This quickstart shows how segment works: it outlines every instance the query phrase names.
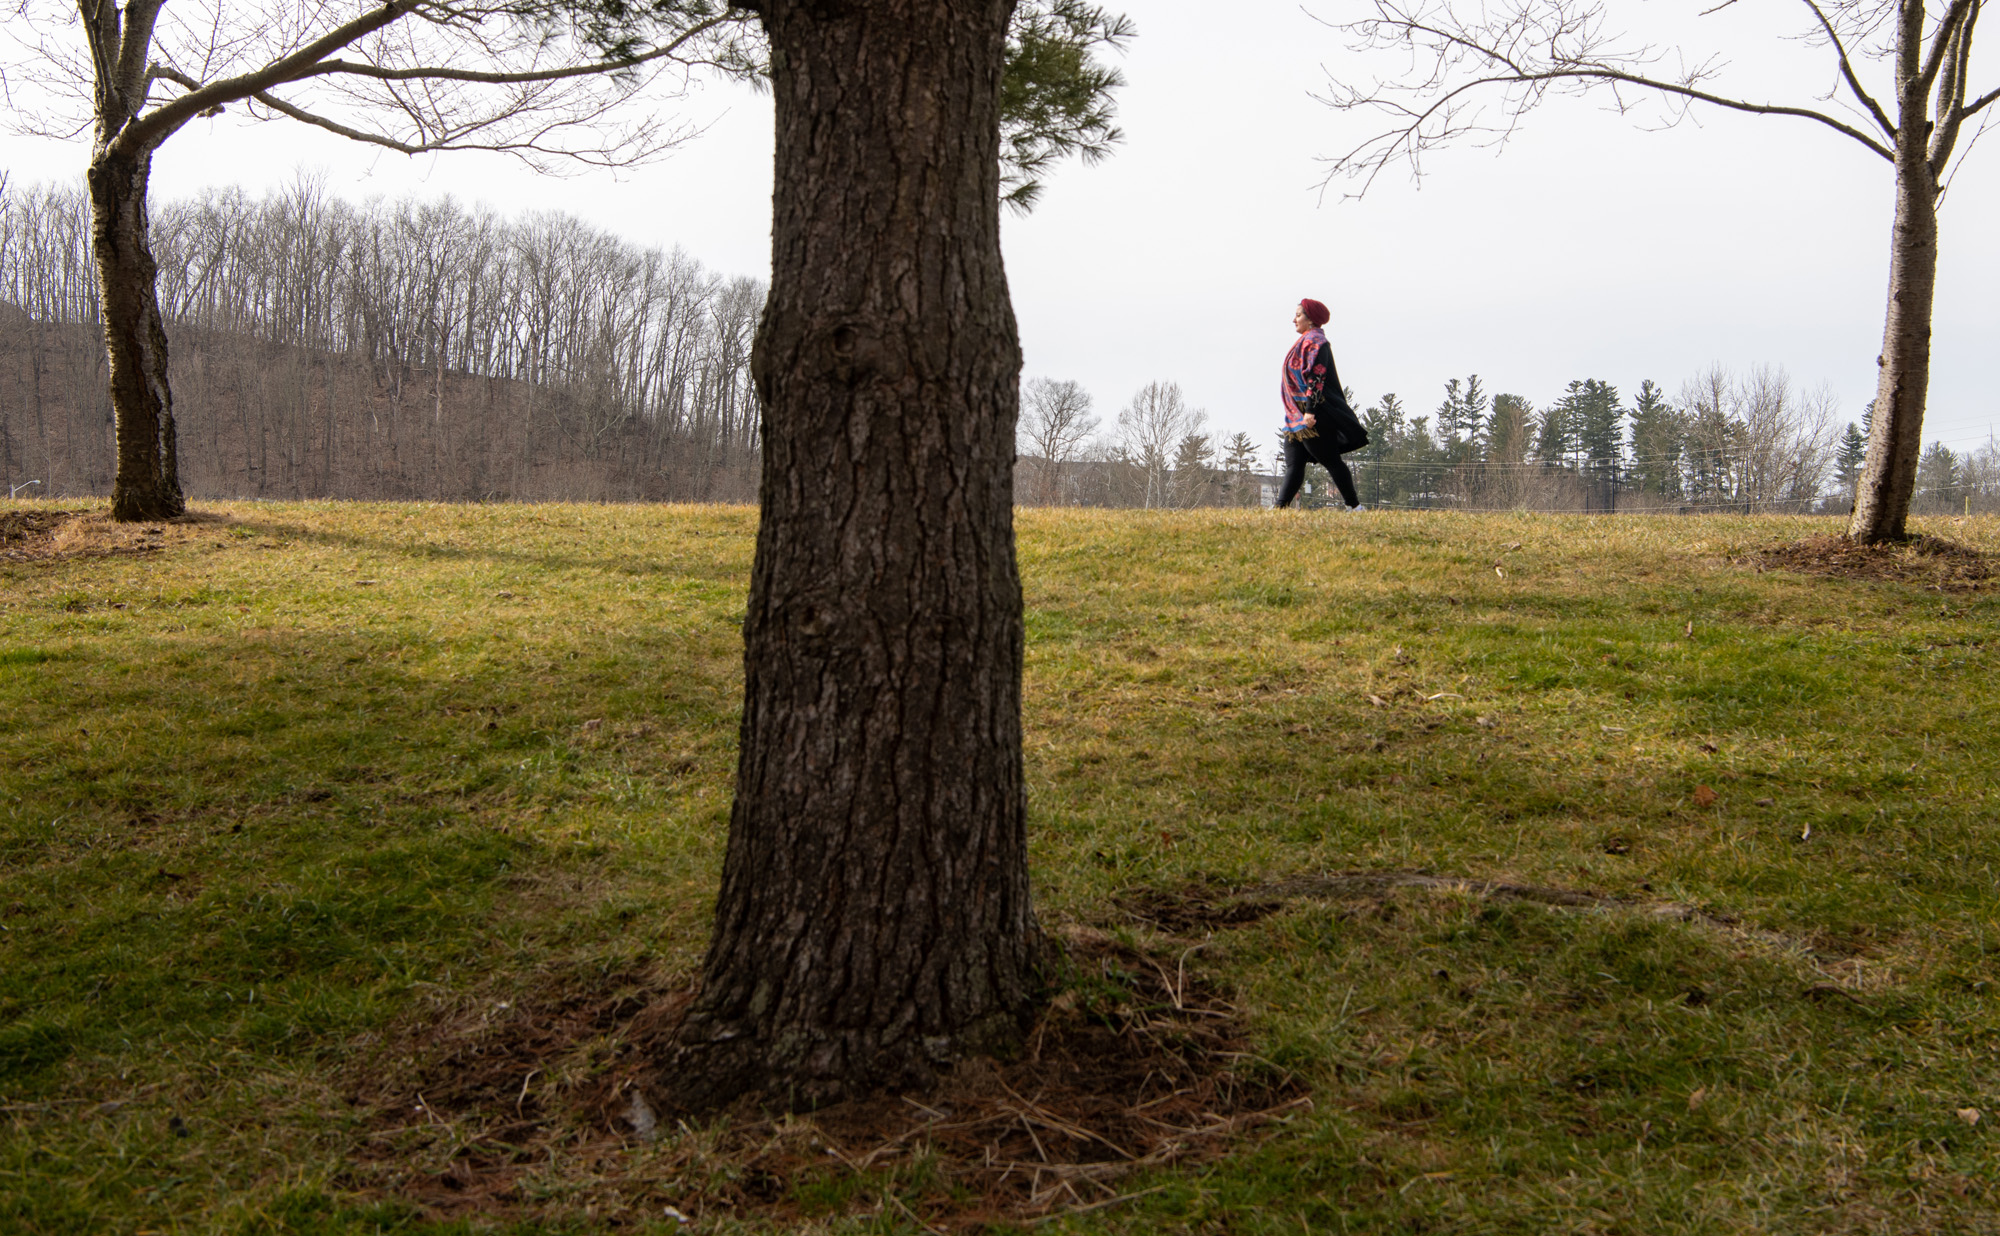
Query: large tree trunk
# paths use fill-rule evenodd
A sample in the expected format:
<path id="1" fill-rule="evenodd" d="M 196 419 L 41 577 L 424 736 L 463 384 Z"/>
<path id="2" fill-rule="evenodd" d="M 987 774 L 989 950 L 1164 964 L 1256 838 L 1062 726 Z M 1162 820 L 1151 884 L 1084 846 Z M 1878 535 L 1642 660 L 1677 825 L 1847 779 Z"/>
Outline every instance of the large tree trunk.
<path id="1" fill-rule="evenodd" d="M 1885 330 L 1867 456 L 1857 484 L 1849 537 L 1864 544 L 1904 539 L 1920 452 L 1930 366 L 1932 317 L 1938 254 L 1937 208 L 1938 188 L 1927 151 L 1932 128 L 1917 53 L 1922 47 L 1924 5 L 1916 0 L 1903 0 L 1899 36 L 1899 131 L 1895 154 L 1896 202 Z"/>
<path id="2" fill-rule="evenodd" d="M 880 1087 L 920 1085 L 953 1059 L 1015 1043 L 1034 1002 L 1041 940 L 1029 905 L 1019 704 L 1023 629 L 1013 541 L 1011 488 L 1020 355 L 998 244 L 997 101 L 1010 0 L 766 0 L 760 7 L 772 48 L 777 131 L 772 291 L 756 338 L 753 368 L 764 411 L 762 510 L 745 632 L 746 687 L 736 799 L 703 989 L 683 1028 L 675 1099 L 686 1108 L 710 1107 L 749 1092 L 804 1106 Z"/>
<path id="3" fill-rule="evenodd" d="M 100 151 L 88 167 L 87 182 L 92 205 L 94 250 L 99 276 L 117 446 L 117 463 L 112 500 L 113 518 L 122 521 L 162 520 L 182 515 L 186 507 L 177 474 L 177 437 L 168 382 L 168 346 L 156 294 L 157 267 L 149 246 L 147 194 L 151 153 L 132 158 Z"/>

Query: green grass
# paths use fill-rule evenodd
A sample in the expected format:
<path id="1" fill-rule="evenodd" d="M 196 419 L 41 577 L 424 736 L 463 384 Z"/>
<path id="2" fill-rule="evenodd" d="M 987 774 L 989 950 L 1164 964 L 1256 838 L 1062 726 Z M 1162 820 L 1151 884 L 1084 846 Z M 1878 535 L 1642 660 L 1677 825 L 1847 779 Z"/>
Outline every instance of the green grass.
<path id="1" fill-rule="evenodd" d="M 1548 885 L 1703 908 L 1694 922 L 1406 890 L 1378 903 L 1309 903 L 1219 936 L 1200 955 L 1250 1009 L 1261 1053 L 1311 1079 L 1314 1112 L 1226 1161 L 1137 1184 L 1160 1191 L 1050 1227 L 1075 1231 L 2000 1232 L 2000 889 L 1999 596 L 1757 571 L 1755 550 L 1832 529 L 1824 520 L 1024 512 L 1019 519 L 1028 616 L 1027 733 L 1035 875 L 1043 918 L 1133 929 L 1109 902 L 1120 888 L 1378 867 Z M 727 815 L 754 512 L 713 508 L 240 504 L 170 528 L 152 553 L 0 566 L 0 1233 L 382 1232 L 424 1226 L 408 1206 L 368 1202 L 349 1187 L 370 1117 L 354 1080 L 382 1036 L 440 1009 L 591 974 L 690 974 L 701 952 Z M 1924 530 L 2000 551 L 2000 522 L 1973 519 Z M 825 1223 L 840 1230 L 914 1230 L 894 1212 Z M 572 1230 L 633 1229 L 577 1206 Z"/>

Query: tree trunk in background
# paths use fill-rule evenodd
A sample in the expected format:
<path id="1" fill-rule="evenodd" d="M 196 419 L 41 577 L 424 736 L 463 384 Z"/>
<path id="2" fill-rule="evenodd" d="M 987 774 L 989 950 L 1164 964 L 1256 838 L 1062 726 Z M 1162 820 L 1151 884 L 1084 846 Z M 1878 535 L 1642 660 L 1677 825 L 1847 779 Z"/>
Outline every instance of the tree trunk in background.
<path id="1" fill-rule="evenodd" d="M 172 519 L 184 513 L 185 504 L 177 473 L 177 438 L 168 379 L 168 346 L 156 293 L 157 266 L 149 247 L 147 209 L 150 154 L 128 159 L 100 151 L 92 160 L 86 176 L 92 209 L 94 252 L 99 276 L 118 458 L 112 497 L 113 518 L 122 522 Z"/>
<path id="2" fill-rule="evenodd" d="M 997 103 L 1010 0 L 765 0 L 759 7 L 772 45 L 776 123 L 773 283 L 752 360 L 764 415 L 762 514 L 745 629 L 746 685 L 735 806 L 703 989 L 682 1030 L 674 1099 L 685 1108 L 711 1107 L 748 1092 L 807 1106 L 879 1087 L 920 1085 L 955 1058 L 1016 1043 L 1035 1000 L 1041 940 L 1028 900 L 1020 716 L 1022 617 L 1012 529 L 1012 478 L 1020 353 L 998 245 Z"/>
<path id="3" fill-rule="evenodd" d="M 1895 155 L 1896 201 L 1884 342 L 1878 360 L 1880 372 L 1867 455 L 1858 481 L 1849 537 L 1864 544 L 1903 539 L 1915 486 L 1929 378 L 1933 305 L 1938 256 L 1937 185 L 1928 150 L 1932 129 L 1927 93 L 1920 75 L 1924 5 L 1918 0 L 1902 0 L 1897 68 L 1899 112 Z"/>

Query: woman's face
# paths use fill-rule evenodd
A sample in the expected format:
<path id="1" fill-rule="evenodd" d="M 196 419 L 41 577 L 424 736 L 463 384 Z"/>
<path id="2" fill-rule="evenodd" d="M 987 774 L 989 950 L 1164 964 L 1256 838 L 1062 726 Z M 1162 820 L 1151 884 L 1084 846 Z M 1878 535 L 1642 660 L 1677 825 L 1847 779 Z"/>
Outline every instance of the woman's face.
<path id="1" fill-rule="evenodd" d="M 1313 328 L 1313 324 L 1301 306 L 1296 308 L 1293 321 L 1297 332 L 1302 334 Z"/>

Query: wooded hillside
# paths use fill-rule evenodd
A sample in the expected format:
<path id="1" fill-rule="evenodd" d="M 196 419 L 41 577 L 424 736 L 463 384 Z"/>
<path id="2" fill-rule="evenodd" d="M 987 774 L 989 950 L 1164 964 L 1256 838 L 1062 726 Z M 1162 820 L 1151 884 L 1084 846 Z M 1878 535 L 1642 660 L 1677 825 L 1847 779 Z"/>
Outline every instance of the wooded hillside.
<path id="1" fill-rule="evenodd" d="M 191 496 L 461 500 L 750 500 L 756 488 L 757 420 L 747 372 L 751 335 L 765 293 L 759 281 L 711 273 L 681 250 L 640 249 L 562 213 L 532 213 L 513 221 L 451 201 L 346 203 L 309 177 L 257 201 L 236 190 L 155 206 L 152 233 L 170 339 L 183 483 Z M 96 285 L 90 267 L 88 205 L 77 188 L 41 187 L 0 196 L 0 474 L 10 486 L 40 479 L 34 494 L 107 493 L 114 456 Z"/>

